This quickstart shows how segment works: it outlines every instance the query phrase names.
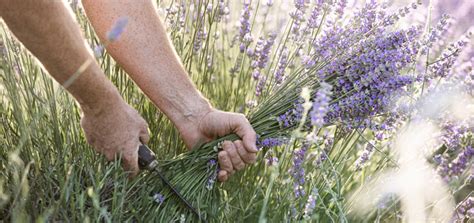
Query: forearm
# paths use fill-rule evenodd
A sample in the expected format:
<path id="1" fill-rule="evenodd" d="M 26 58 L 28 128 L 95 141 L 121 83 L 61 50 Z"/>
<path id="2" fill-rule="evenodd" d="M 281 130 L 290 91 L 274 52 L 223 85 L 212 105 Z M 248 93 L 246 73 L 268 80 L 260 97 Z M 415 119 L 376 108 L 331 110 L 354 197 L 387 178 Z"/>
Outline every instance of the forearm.
<path id="1" fill-rule="evenodd" d="M 39 0 L 0 0 L 0 14 L 10 29 L 21 42 L 37 57 L 52 76 L 61 84 L 67 83 L 67 89 L 77 100 L 84 111 L 93 110 L 97 105 L 102 105 L 113 99 L 119 99 L 120 97 L 117 91 L 111 82 L 105 77 L 96 63 L 81 34 L 78 25 L 63 1 Z M 79 71 L 83 71 L 76 78 L 72 78 L 74 74 Z M 85 69 L 80 70 L 81 67 Z"/>
<path id="2" fill-rule="evenodd" d="M 164 28 L 151 1 L 147 0 L 130 1 L 126 0 L 83 0 L 83 5 L 90 20 L 95 30 L 101 39 L 105 41 L 107 32 L 118 18 L 125 16 L 129 19 L 125 30 L 117 40 L 107 45 L 108 51 L 153 102 L 157 106 L 169 117 L 178 128 L 185 128 L 186 123 L 194 122 L 211 109 L 209 102 L 199 92 L 188 77 L 167 36 Z"/>

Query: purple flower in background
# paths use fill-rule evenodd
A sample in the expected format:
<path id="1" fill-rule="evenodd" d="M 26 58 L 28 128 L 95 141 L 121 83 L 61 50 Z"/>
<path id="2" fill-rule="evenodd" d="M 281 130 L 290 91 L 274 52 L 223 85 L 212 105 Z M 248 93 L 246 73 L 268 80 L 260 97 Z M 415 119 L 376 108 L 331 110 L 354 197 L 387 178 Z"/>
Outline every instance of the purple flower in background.
<path id="1" fill-rule="evenodd" d="M 327 82 L 322 82 L 319 89 L 316 94 L 314 98 L 312 109 L 310 112 L 311 121 L 311 125 L 317 127 L 322 127 L 325 123 L 324 118 L 326 115 L 328 111 L 328 107 L 331 99 L 331 91 L 332 87 L 331 85 L 326 83 Z"/>
<path id="2" fill-rule="evenodd" d="M 370 158 L 374 149 L 374 147 L 371 142 L 369 142 L 366 147 L 364 151 L 363 151 L 361 156 L 356 160 L 355 165 L 355 169 L 358 171 L 362 170 L 363 166 L 365 166 L 366 163 Z"/>
<path id="3" fill-rule="evenodd" d="M 344 10 L 347 4 L 347 0 L 340 0 L 337 2 L 337 6 L 336 11 L 339 16 L 342 16 L 344 12 Z"/>
<path id="4" fill-rule="evenodd" d="M 313 213 L 314 209 L 316 206 L 316 202 L 319 195 L 318 189 L 316 188 L 314 188 L 308 198 L 307 202 L 305 206 L 304 213 L 304 218 L 310 218 L 310 217 Z"/>
<path id="5" fill-rule="evenodd" d="M 302 147 L 293 151 L 293 165 L 290 169 L 290 175 L 293 177 L 294 194 L 296 198 L 300 197 L 305 195 L 304 187 L 305 181 L 305 173 L 304 164 L 306 152 L 310 146 L 310 144 L 305 142 L 303 142 Z"/>
<path id="6" fill-rule="evenodd" d="M 456 210 L 455 218 L 456 222 L 464 222 L 464 220 L 473 219 L 474 219 L 474 196 L 470 196 L 461 202 L 457 205 Z"/>
<path id="7" fill-rule="evenodd" d="M 473 148 L 470 146 L 466 146 L 466 147 L 463 151 L 459 153 L 457 157 L 453 160 L 449 166 L 450 168 L 451 175 L 458 175 L 462 173 L 467 167 L 467 165 L 474 156 L 474 148 Z"/>
<path id="8" fill-rule="evenodd" d="M 194 41 L 193 50 L 194 53 L 198 53 L 202 48 L 203 47 L 203 43 L 207 37 L 208 35 L 208 34 L 205 27 L 203 26 L 201 26 L 199 30 L 200 31 L 197 31 L 196 37 Z"/>
<path id="9" fill-rule="evenodd" d="M 468 46 L 469 40 L 472 36 L 472 32 L 469 31 L 464 35 L 456 42 L 449 45 L 442 53 L 440 57 L 435 60 L 436 62 L 430 65 L 430 71 L 431 75 L 430 75 L 425 78 L 430 79 L 442 77 L 446 77 L 451 75 L 452 68 L 463 50 Z"/>
<path id="10" fill-rule="evenodd" d="M 229 15 L 230 11 L 227 5 L 224 0 L 219 0 L 218 5 L 218 9 L 217 14 L 215 18 L 216 21 L 219 22 L 221 21 L 223 17 Z"/>
<path id="11" fill-rule="evenodd" d="M 257 97 L 260 96 L 265 86 L 266 82 L 266 76 L 261 76 L 259 79 L 259 80 L 256 86 L 255 94 Z"/>
<path id="12" fill-rule="evenodd" d="M 272 6 L 274 2 L 272 1 L 274 0 L 267 0 L 266 3 L 267 6 L 270 7 Z"/>
<path id="13" fill-rule="evenodd" d="M 291 32 L 292 32 L 294 40 L 295 39 L 297 39 L 300 33 L 303 21 L 305 20 L 304 18 L 306 7 L 305 0 L 296 0 L 294 1 L 295 9 L 294 11 L 290 12 L 290 15 L 293 20 Z"/>
<path id="14" fill-rule="evenodd" d="M 443 35 L 447 31 L 450 24 L 450 19 L 449 15 L 445 14 L 441 16 L 441 18 L 437 25 L 433 28 L 432 27 L 431 31 L 422 43 L 423 47 L 421 51 L 425 55 L 432 46 L 433 48 L 433 44 L 440 40 Z"/>
<path id="15" fill-rule="evenodd" d="M 128 23 L 128 17 L 120 17 L 114 24 L 111 29 L 107 34 L 107 40 L 110 41 L 114 41 L 118 39 L 118 38 L 123 32 L 125 28 L 125 27 Z"/>
<path id="16" fill-rule="evenodd" d="M 285 74 L 285 70 L 288 65 L 288 50 L 287 48 L 283 48 L 281 52 L 280 57 L 275 74 L 275 82 L 277 85 L 282 83 L 283 79 L 284 81 Z"/>
<path id="17" fill-rule="evenodd" d="M 278 163 L 279 160 L 278 157 L 276 157 L 272 155 L 267 155 L 266 158 L 266 163 L 268 166 L 272 166 Z"/>
<path id="18" fill-rule="evenodd" d="M 256 80 L 258 80 L 260 76 L 260 70 L 264 69 L 266 66 L 268 62 L 272 47 L 276 36 L 273 34 L 269 34 L 267 39 L 266 40 L 263 38 L 259 38 L 256 45 L 255 50 L 248 54 L 252 59 L 251 63 L 251 67 L 255 70 L 252 73 L 252 77 Z"/>
<path id="19" fill-rule="evenodd" d="M 271 53 L 271 49 L 274 43 L 276 36 L 275 34 L 271 33 L 270 35 L 269 33 L 267 40 L 265 40 L 265 44 L 264 44 L 262 49 L 260 52 L 259 56 L 258 67 L 262 69 L 267 65 L 270 53 Z"/>
<path id="20" fill-rule="evenodd" d="M 244 3 L 240 19 L 239 37 L 240 43 L 241 41 L 240 47 L 240 51 L 241 53 L 245 52 L 245 49 L 252 40 L 250 24 L 250 4 L 248 3 Z"/>
<path id="21" fill-rule="evenodd" d="M 322 7 L 320 6 L 322 5 L 316 5 L 312 10 L 309 18 L 308 19 L 308 27 L 312 28 L 313 29 L 319 26 L 319 16 L 321 12 Z"/>
<path id="22" fill-rule="evenodd" d="M 459 176 L 464 173 L 468 167 L 470 163 L 474 156 L 474 148 L 470 145 L 462 149 L 458 149 L 458 152 L 455 158 L 451 160 L 447 154 L 445 155 L 438 154 L 434 156 L 433 160 L 437 165 L 437 171 L 440 176 L 448 183 L 452 178 Z"/>
<path id="23" fill-rule="evenodd" d="M 469 132 L 469 130 L 468 126 L 461 124 L 457 124 L 445 121 L 442 125 L 441 124 L 443 135 L 442 133 L 441 139 L 446 146 L 449 150 L 458 150 L 461 146 L 461 142 L 465 134 Z"/>

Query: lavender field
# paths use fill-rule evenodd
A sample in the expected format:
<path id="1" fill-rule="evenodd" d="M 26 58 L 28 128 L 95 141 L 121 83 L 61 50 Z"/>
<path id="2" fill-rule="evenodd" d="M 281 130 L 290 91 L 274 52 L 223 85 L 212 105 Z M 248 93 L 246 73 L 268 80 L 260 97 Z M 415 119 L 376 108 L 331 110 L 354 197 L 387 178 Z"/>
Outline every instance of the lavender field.
<path id="1" fill-rule="evenodd" d="M 2 22 L 0 32 L 0 222 L 277 222 L 474 222 L 474 3 L 467 0 L 412 1 L 306 0 L 283 1 L 261 0 L 230 1 L 226 0 L 156 1 L 157 9 L 171 41 L 187 72 L 199 90 L 218 109 L 244 114 L 258 135 L 257 146 L 259 150 L 256 163 L 233 175 L 229 181 L 222 183 L 217 180 L 219 165 L 217 161 L 223 140 L 236 140 L 238 136 L 230 135 L 208 142 L 188 151 L 178 131 L 167 117 L 152 104 L 107 52 L 88 21 L 80 2 L 68 1 L 99 64 L 125 100 L 148 122 L 151 135 L 149 146 L 156 154 L 167 178 L 199 212 L 200 219 L 177 198 L 155 174 L 143 171 L 135 179 L 128 179 L 119 161 L 109 162 L 88 145 L 80 126 L 81 110 L 70 95 L 51 77 Z M 126 28 L 126 23 L 118 21 L 110 31 Z"/>

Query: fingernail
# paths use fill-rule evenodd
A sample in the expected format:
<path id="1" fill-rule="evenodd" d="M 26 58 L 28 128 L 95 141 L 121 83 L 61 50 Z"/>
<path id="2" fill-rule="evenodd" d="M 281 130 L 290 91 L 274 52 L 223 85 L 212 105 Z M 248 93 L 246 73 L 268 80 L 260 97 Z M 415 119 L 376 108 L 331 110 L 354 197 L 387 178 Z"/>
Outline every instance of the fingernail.
<path id="1" fill-rule="evenodd" d="M 260 151 L 259 150 L 257 146 L 255 144 L 252 149 L 256 152 Z"/>

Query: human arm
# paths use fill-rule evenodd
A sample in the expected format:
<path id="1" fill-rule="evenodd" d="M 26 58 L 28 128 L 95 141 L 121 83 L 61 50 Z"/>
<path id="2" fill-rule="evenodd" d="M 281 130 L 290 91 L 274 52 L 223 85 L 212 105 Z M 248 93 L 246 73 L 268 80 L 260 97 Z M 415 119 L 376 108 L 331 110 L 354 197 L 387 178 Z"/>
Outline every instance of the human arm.
<path id="1" fill-rule="evenodd" d="M 255 162 L 256 144 L 256 134 L 245 117 L 240 114 L 225 112 L 214 109 L 210 104 L 193 85 L 172 46 L 168 38 L 154 6 L 150 0 L 129 1 L 125 0 L 82 0 L 86 13 L 96 32 L 102 40 L 106 41 L 108 30 L 120 17 L 128 17 L 128 24 L 118 40 L 106 45 L 108 52 L 124 69 L 156 106 L 167 115 L 177 128 L 188 148 L 192 148 L 200 140 L 208 141 L 216 137 L 235 133 L 243 139 L 232 143 L 228 142 L 224 144 L 224 151 L 219 153 L 219 160 L 222 170 L 219 174 L 219 179 L 223 181 L 236 170 L 240 170 L 247 164 Z"/>
<path id="2" fill-rule="evenodd" d="M 122 153 L 124 168 L 132 171 L 132 175 L 138 172 L 137 151 L 140 140 L 147 142 L 148 138 L 147 125 L 136 111 L 124 102 L 116 88 L 106 77 L 96 62 L 81 33 L 78 25 L 64 1 L 38 0 L 0 0 L 0 15 L 13 33 L 31 53 L 35 55 L 50 74 L 71 93 L 78 102 L 82 111 L 82 119 L 81 123 L 88 141 L 99 152 L 105 155 L 107 159 L 111 160 Z"/>

